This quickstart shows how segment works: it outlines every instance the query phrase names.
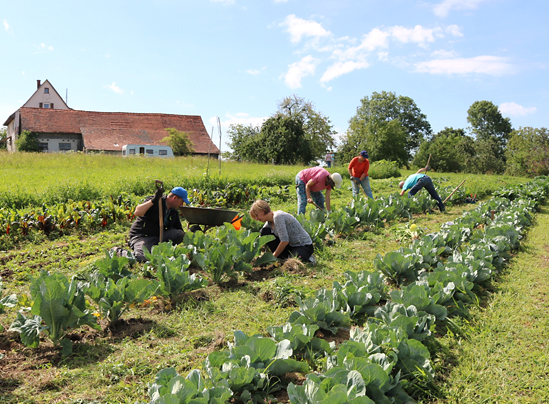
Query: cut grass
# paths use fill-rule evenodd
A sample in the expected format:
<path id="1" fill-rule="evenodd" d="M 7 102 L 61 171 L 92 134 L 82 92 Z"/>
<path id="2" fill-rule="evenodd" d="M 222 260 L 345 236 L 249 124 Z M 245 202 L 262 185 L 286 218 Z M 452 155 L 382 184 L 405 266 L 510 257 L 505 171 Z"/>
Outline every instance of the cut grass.
<path id="1" fill-rule="evenodd" d="M 444 381 L 442 389 L 446 397 L 432 402 L 438 404 L 457 403 L 549 403 L 549 232 L 549 205 L 545 204 L 536 218 L 536 224 L 531 228 L 519 254 L 512 259 L 511 263 L 497 281 L 485 307 L 477 307 L 471 311 L 472 318 L 462 324 L 462 331 L 468 335 L 466 339 L 445 337 L 441 342 L 447 351 L 445 359 L 448 363 L 453 359 L 458 362 L 444 374 Z M 441 371 L 446 366 L 441 364 Z"/>

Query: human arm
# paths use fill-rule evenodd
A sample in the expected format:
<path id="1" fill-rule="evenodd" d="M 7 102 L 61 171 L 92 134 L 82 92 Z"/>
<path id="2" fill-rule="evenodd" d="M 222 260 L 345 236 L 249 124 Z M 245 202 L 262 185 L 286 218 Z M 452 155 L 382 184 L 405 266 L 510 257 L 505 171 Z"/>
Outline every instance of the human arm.
<path id="1" fill-rule="evenodd" d="M 136 207 L 134 214 L 136 217 L 140 217 L 146 214 L 147 211 L 156 203 L 161 199 L 163 194 L 163 190 L 160 188 L 155 192 L 155 196 L 151 197 Z"/>
<path id="2" fill-rule="evenodd" d="M 327 188 L 325 197 L 326 207 L 328 211 L 331 211 L 331 199 L 330 201 L 331 188 Z"/>
<path id="3" fill-rule="evenodd" d="M 277 259 L 279 256 L 284 250 L 289 243 L 288 241 L 281 241 L 278 245 L 276 249 L 273 254 Z"/>
<path id="4" fill-rule="evenodd" d="M 360 178 L 360 182 L 361 181 L 366 177 L 368 176 L 369 166 L 369 161 L 367 158 L 365 161 L 365 167 L 363 172 Z"/>
<path id="5" fill-rule="evenodd" d="M 403 196 L 406 192 L 407 190 L 406 189 L 402 189 L 400 193 L 400 196 Z"/>
<path id="6" fill-rule="evenodd" d="M 426 172 L 426 168 L 427 169 L 425 166 L 424 168 L 420 168 L 417 172 L 417 174 L 421 173 Z"/>
<path id="7" fill-rule="evenodd" d="M 313 200 L 311 196 L 311 189 L 316 183 L 316 181 L 312 180 L 312 179 L 308 181 L 305 188 L 307 198 L 307 202 L 309 203 L 313 203 Z"/>

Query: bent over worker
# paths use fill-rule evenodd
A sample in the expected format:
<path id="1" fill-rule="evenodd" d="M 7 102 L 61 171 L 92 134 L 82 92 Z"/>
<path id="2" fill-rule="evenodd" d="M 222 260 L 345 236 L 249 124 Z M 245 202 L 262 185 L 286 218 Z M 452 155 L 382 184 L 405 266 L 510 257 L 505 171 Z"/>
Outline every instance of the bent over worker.
<path id="1" fill-rule="evenodd" d="M 189 204 L 186 190 L 181 187 L 174 187 L 167 196 L 164 196 L 161 188 L 157 190 L 154 196 L 147 197 L 144 202 L 137 206 L 134 213 L 137 218 L 131 226 L 129 234 L 129 245 L 132 249 L 135 257 L 138 262 L 145 262 L 144 247 L 149 251 L 160 242 L 172 241 L 174 245 L 183 242 L 184 234 L 177 209 L 185 204 Z M 159 240 L 160 234 L 159 201 L 162 201 L 163 223 L 163 240 Z"/>
<path id="2" fill-rule="evenodd" d="M 331 210 L 330 194 L 332 189 L 337 188 L 341 188 L 342 178 L 339 173 L 330 174 L 327 170 L 321 167 L 312 167 L 301 171 L 297 174 L 295 180 L 298 203 L 298 214 L 305 214 L 307 203 L 315 203 L 320 209 L 324 209 L 324 201 L 328 210 Z M 326 199 L 322 193 L 322 190 L 326 190 Z"/>
<path id="3" fill-rule="evenodd" d="M 406 180 L 399 183 L 399 187 L 403 190 L 400 193 L 401 197 L 408 190 L 410 190 L 408 196 L 409 197 L 413 196 L 423 188 L 425 188 L 432 198 L 436 201 L 439 208 L 441 212 L 444 212 L 445 210 L 444 204 L 435 189 L 432 181 L 430 177 L 425 174 L 423 174 L 426 170 L 426 168 L 420 168 L 416 173 L 409 176 Z"/>
<path id="4" fill-rule="evenodd" d="M 361 186 L 368 198 L 374 199 L 370 186 L 369 181 L 369 177 L 368 173 L 370 164 L 368 158 L 369 157 L 367 151 L 364 150 L 360 152 L 359 156 L 353 158 L 349 164 L 348 169 L 350 175 L 352 186 L 353 197 L 359 196 Z"/>

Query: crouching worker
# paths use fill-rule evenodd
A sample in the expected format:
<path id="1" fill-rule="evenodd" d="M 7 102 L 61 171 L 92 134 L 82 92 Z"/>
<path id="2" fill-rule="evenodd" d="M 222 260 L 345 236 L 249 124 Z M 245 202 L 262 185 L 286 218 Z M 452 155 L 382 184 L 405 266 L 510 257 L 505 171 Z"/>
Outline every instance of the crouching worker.
<path id="1" fill-rule="evenodd" d="M 444 212 L 445 210 L 444 204 L 437 192 L 430 177 L 425 174 L 426 168 L 420 168 L 416 173 L 409 176 L 406 180 L 399 183 L 399 187 L 403 190 L 400 193 L 401 197 L 409 189 L 410 191 L 408 197 L 412 196 L 419 192 L 423 188 L 425 188 L 432 198 L 436 201 L 439 208 L 441 212 Z"/>
<path id="2" fill-rule="evenodd" d="M 181 187 L 174 187 L 167 196 L 163 196 L 163 189 L 158 189 L 154 196 L 147 197 L 144 202 L 137 206 L 134 213 L 137 218 L 132 225 L 129 234 L 129 244 L 137 261 L 142 262 L 146 261 L 144 253 L 144 247 L 150 252 L 153 246 L 159 244 L 160 230 L 159 205 L 159 201 L 161 201 L 163 216 L 163 238 L 162 242 L 170 241 L 174 244 L 178 244 L 182 242 L 185 234 L 180 221 L 178 209 L 184 204 L 189 204 L 187 196 L 187 191 Z"/>
<path id="3" fill-rule="evenodd" d="M 290 214 L 283 211 L 272 211 L 269 204 L 265 201 L 261 200 L 256 200 L 249 211 L 251 218 L 266 223 L 261 230 L 261 236 L 270 235 L 274 235 L 276 239 L 266 244 L 275 257 L 283 260 L 292 257 L 298 258 L 304 262 L 310 262 L 314 263 L 312 239 L 295 217 Z"/>

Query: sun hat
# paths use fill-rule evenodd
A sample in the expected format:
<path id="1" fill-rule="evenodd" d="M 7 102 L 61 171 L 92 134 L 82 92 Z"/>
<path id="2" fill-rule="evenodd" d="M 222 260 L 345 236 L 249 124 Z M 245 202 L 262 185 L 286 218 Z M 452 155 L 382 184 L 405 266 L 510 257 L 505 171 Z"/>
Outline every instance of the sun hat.
<path id="1" fill-rule="evenodd" d="M 361 156 L 367 159 L 369 156 L 367 151 L 363 150 L 360 153 Z"/>
<path id="2" fill-rule="evenodd" d="M 171 193 L 179 197 L 188 205 L 190 205 L 190 203 L 188 199 L 187 198 L 188 194 L 186 190 L 184 188 L 180 187 L 176 187 L 171 190 Z"/>
<path id="3" fill-rule="evenodd" d="M 339 189 L 342 185 L 342 178 L 340 174 L 338 173 L 334 173 L 330 175 L 335 184 L 335 187 Z"/>

